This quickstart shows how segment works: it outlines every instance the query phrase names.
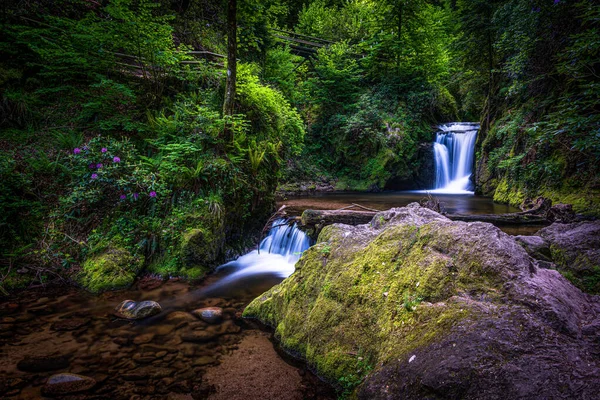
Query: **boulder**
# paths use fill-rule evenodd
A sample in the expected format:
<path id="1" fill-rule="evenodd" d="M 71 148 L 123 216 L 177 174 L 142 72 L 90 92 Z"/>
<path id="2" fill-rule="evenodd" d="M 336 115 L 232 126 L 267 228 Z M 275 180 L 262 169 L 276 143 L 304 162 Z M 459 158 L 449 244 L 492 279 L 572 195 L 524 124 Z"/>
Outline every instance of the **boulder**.
<path id="1" fill-rule="evenodd" d="M 132 300 L 126 300 L 121 303 L 115 308 L 115 313 L 118 317 L 133 320 L 137 320 L 146 318 L 152 316 L 156 315 L 162 311 L 161 307 L 158 302 L 152 301 L 146 301 L 136 302 Z"/>
<path id="2" fill-rule="evenodd" d="M 81 375 L 66 373 L 61 373 L 50 377 L 46 383 L 42 388 L 42 393 L 44 396 L 53 397 L 61 396 L 86 391 L 92 388 L 96 385 L 96 381 L 92 378 Z"/>
<path id="3" fill-rule="evenodd" d="M 205 307 L 192 311 L 193 315 L 208 323 L 212 324 L 220 322 L 222 319 L 223 313 L 223 309 L 219 307 Z"/>
<path id="4" fill-rule="evenodd" d="M 600 391 L 600 298 L 583 293 L 556 271 L 540 268 L 515 239 L 488 223 L 452 221 L 442 215 L 415 204 L 378 213 L 369 224 L 354 226 L 335 224 L 324 228 L 316 244 L 304 253 L 291 276 L 256 299 L 245 308 L 244 317 L 258 319 L 275 328 L 275 335 L 285 349 L 306 359 L 319 375 L 342 385 L 344 389 L 362 399 L 549 398 L 594 398 Z"/>
<path id="5" fill-rule="evenodd" d="M 566 224 L 556 223 L 542 229 L 537 233 L 548 245 L 552 261 L 556 264 L 558 270 L 577 286 L 584 291 L 595 294 L 600 294 L 600 221 L 591 221 Z"/>

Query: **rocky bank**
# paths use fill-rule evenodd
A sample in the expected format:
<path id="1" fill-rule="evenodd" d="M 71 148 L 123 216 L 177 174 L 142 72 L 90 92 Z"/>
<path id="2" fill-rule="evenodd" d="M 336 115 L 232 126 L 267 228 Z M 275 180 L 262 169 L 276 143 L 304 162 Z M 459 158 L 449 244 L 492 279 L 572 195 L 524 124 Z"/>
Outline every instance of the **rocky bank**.
<path id="1" fill-rule="evenodd" d="M 544 268 L 554 264 L 533 259 L 513 237 L 486 223 L 454 222 L 435 212 L 415 204 L 378 213 L 369 224 L 356 226 L 336 224 L 324 228 L 316 245 L 307 250 L 296 266 L 296 273 L 254 300 L 244 311 L 244 316 L 258 319 L 274 327 L 276 336 L 287 350 L 304 358 L 323 376 L 361 399 L 416 399 L 595 398 L 600 391 L 600 298 L 582 292 L 555 270 Z"/>

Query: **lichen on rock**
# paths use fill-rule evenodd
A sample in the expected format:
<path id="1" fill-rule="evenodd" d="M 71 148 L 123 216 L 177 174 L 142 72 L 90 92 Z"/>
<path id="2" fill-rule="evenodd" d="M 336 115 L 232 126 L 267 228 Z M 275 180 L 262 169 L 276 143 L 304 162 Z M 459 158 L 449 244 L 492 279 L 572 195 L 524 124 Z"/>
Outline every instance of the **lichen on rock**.
<path id="1" fill-rule="evenodd" d="M 544 397 L 561 390 L 559 376 L 571 374 L 571 365 L 576 365 L 582 377 L 597 373 L 600 363 L 589 354 L 597 337 L 582 336 L 581 327 L 591 324 L 600 314 L 600 302 L 578 290 L 555 271 L 538 268 L 522 247 L 511 237 L 490 224 L 454 222 L 435 212 L 415 204 L 378 213 L 369 224 L 356 226 L 335 224 L 324 228 L 316 245 L 306 251 L 297 264 L 295 273 L 252 302 L 244 312 L 244 316 L 258 319 L 274 327 L 276 336 L 284 348 L 305 358 L 323 376 L 349 391 L 363 382 L 356 394 L 363 398 L 469 398 Z M 600 388 L 600 378 L 572 378 L 573 384 L 580 382 L 582 393 L 593 393 Z M 502 382 L 493 382 L 495 376 L 502 376 Z"/>

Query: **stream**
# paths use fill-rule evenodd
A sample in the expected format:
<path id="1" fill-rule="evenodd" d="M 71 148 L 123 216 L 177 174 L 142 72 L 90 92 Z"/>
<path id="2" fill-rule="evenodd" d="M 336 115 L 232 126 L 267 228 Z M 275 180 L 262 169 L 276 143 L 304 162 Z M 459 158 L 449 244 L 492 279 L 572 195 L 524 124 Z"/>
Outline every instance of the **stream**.
<path id="1" fill-rule="evenodd" d="M 318 379 L 303 363 L 294 360 L 278 349 L 270 330 L 241 318 L 241 312 L 249 302 L 294 272 L 294 263 L 311 243 L 302 231 L 279 220 L 273 223 L 273 227 L 258 249 L 221 266 L 199 285 L 175 279 L 164 281 L 148 277 L 140 280 L 132 289 L 106 293 L 95 296 L 74 288 L 52 287 L 24 291 L 14 298 L 0 304 L 0 394 L 1 398 L 40 399 L 42 388 L 52 374 L 67 372 L 92 378 L 97 382 L 93 388 L 84 394 L 60 397 L 78 399 L 259 399 L 266 398 L 289 399 L 332 399 L 336 397 L 332 388 Z M 335 209 L 357 203 L 366 207 L 383 210 L 421 200 L 427 195 L 422 192 L 388 192 L 384 193 L 332 193 L 309 197 L 290 198 L 280 203 L 290 215 L 298 215 L 306 208 Z M 455 213 L 502 213 L 518 211 L 510 206 L 493 203 L 491 199 L 467 194 L 437 194 L 445 211 Z M 133 322 L 117 318 L 113 313 L 115 306 L 125 299 L 158 301 L 162 307 L 162 313 L 145 320 Z M 223 309 L 223 318 L 218 324 L 210 324 L 192 316 L 191 311 L 203 307 L 219 307 Z M 533 234 L 539 227 L 502 227 L 510 234 Z M 23 371 L 17 365 L 25 359 L 29 364 L 28 371 Z"/>
<path id="2" fill-rule="evenodd" d="M 40 399 L 44 385 L 51 375 L 66 372 L 92 378 L 97 384 L 84 394 L 56 397 L 79 399 L 259 399 L 266 398 L 289 399 L 334 399 L 335 391 L 309 371 L 303 363 L 294 360 L 278 349 L 269 330 L 241 318 L 241 312 L 250 301 L 294 272 L 294 263 L 311 242 L 299 229 L 276 221 L 267 238 L 262 241 L 260 248 L 220 267 L 198 286 L 175 279 L 164 281 L 144 277 L 130 290 L 110 292 L 95 296 L 73 288 L 58 287 L 24 291 L 17 297 L 0 304 L 0 398 Z M 117 318 L 113 313 L 115 306 L 125 299 L 158 301 L 163 311 L 156 316 L 133 322 Z M 208 324 L 190 313 L 203 307 L 220 307 L 223 311 L 222 321 Z"/>

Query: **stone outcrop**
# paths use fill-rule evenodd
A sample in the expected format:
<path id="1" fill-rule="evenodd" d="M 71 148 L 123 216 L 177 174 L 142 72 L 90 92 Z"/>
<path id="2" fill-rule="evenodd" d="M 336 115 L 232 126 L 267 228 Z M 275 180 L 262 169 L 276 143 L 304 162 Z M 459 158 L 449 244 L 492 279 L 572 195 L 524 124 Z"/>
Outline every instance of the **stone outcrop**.
<path id="1" fill-rule="evenodd" d="M 517 236 L 516 238 L 533 258 L 545 262 L 554 263 L 550 267 L 558 270 L 573 283 L 583 291 L 594 294 L 600 294 L 600 220 L 591 222 L 582 222 L 566 224 L 555 223 L 538 231 L 537 236 Z"/>
<path id="2" fill-rule="evenodd" d="M 307 250 L 296 266 L 294 274 L 253 301 L 245 310 L 244 316 L 258 319 L 274 327 L 276 336 L 285 349 L 304 358 L 324 377 L 364 399 L 451 399 L 560 398 L 565 397 L 592 398 L 600 392 L 600 298 L 581 292 L 556 271 L 540 267 L 516 240 L 490 224 L 452 221 L 437 213 L 415 204 L 378 213 L 369 224 L 356 226 L 336 224 L 324 228 L 316 245 Z"/>

